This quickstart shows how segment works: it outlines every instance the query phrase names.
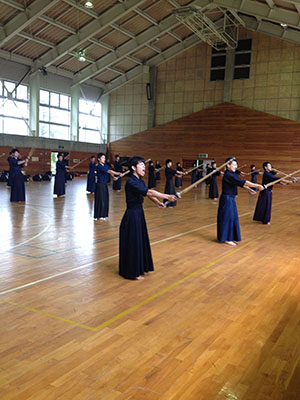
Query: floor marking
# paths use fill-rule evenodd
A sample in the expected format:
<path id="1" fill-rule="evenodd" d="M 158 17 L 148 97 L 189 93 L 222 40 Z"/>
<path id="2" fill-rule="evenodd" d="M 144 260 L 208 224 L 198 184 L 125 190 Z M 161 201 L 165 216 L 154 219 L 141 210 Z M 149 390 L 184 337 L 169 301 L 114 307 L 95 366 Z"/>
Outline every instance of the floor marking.
<path id="1" fill-rule="evenodd" d="M 48 230 L 50 226 L 52 221 L 51 221 L 49 216 L 47 214 L 40 210 L 34 207 L 26 205 L 26 208 L 31 208 L 36 211 L 44 215 L 45 215 L 48 220 L 47 226 L 40 232 L 34 236 L 14 246 L 7 248 L 9 249 L 2 250 L 2 252 L 9 251 L 16 248 L 21 246 L 37 238 L 47 231 Z"/>
<path id="2" fill-rule="evenodd" d="M 95 328 L 93 328 L 89 326 L 84 324 L 78 323 L 74 321 L 57 316 L 53 314 L 42 311 L 34 308 L 7 300 L 3 299 L 0 299 L 1 302 L 15 306 L 19 308 L 25 309 L 25 310 L 40 314 L 47 317 L 68 323 L 69 324 L 77 326 L 91 331 L 95 331 Z"/>
<path id="3" fill-rule="evenodd" d="M 90 331 L 97 332 L 107 327 L 118 320 L 142 307 L 144 305 L 161 296 L 167 292 L 180 285 L 190 279 L 196 276 L 201 272 L 213 266 L 248 246 L 259 240 L 271 232 L 265 232 L 265 233 L 248 242 L 243 245 L 238 247 L 231 251 L 222 255 L 213 261 L 209 263 L 179 280 L 175 282 L 163 289 L 157 292 L 133 306 L 104 322 L 97 327 L 93 327 L 60 317 L 53 314 L 49 313 L 24 305 L 7 300 L 3 299 L 0 299 L 1 302 L 12 305 L 18 308 L 20 308 L 48 317 L 65 322 L 69 324 L 83 328 Z M 287 224 L 285 223 L 280 224 L 272 230 L 278 230 L 281 226 Z"/>
<path id="4" fill-rule="evenodd" d="M 94 265 L 100 263 L 113 259 L 119 256 L 118 253 L 111 256 L 82 265 L 62 272 L 31 282 L 9 289 L 0 292 L 0 296 L 28 287 L 62 276 Z M 181 237 L 194 232 L 213 226 L 217 224 L 216 222 L 206 225 L 178 234 L 150 243 L 152 245 L 158 244 L 167 241 L 172 240 L 176 238 Z M 300 196 L 299 196 L 292 199 L 281 202 L 273 205 L 273 207 L 295 200 L 300 199 Z M 239 215 L 239 218 L 252 214 L 252 211 Z"/>
<path id="5" fill-rule="evenodd" d="M 195 271 L 183 278 L 173 283 L 167 287 L 163 289 L 149 297 L 143 300 L 139 303 L 131 307 L 117 315 L 106 321 L 95 328 L 96 331 L 100 331 L 114 322 L 127 315 L 138 309 L 144 305 L 159 297 L 169 291 L 185 282 L 190 279 L 196 276 L 201 272 L 213 266 L 228 257 L 229 257 L 239 251 L 259 240 L 268 234 L 270 232 L 266 232 L 245 244 L 225 254 L 224 254 L 213 261 L 209 263 Z M 285 223 L 283 223 L 276 227 L 276 231 L 277 230 Z"/>

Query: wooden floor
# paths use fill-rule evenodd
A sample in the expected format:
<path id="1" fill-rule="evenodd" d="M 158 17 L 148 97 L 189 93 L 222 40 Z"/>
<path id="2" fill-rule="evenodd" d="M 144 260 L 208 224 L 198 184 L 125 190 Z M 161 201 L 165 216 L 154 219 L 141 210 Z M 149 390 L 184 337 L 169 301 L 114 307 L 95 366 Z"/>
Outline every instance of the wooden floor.
<path id="1" fill-rule="evenodd" d="M 285 188 L 276 187 L 273 196 L 272 224 L 267 226 L 251 221 L 256 200 L 240 188 L 237 200 L 243 241 L 234 249 L 216 242 L 216 221 L 217 205 L 208 199 L 205 185 L 187 194 L 174 209 L 158 210 L 147 198 L 144 204 L 156 270 L 142 281 L 128 281 L 118 276 L 118 228 L 125 207 L 124 193 L 110 193 L 110 222 L 92 221 L 93 195 L 86 196 L 84 177 L 68 183 L 66 198 L 52 199 L 53 182 L 27 183 L 27 205 L 9 203 L 9 191 L 4 183 L 0 184 L 1 247 L 0 288 L 1 311 L 0 364 L 0 400 L 116 400 L 203 400 L 223 399 L 238 400 L 300 400 L 300 184 Z"/>

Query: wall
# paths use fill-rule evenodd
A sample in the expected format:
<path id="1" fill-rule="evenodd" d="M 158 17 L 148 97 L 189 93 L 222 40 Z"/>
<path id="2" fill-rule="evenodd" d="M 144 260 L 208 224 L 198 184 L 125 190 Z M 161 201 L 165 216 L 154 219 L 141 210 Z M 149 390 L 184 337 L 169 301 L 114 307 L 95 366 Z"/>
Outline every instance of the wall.
<path id="1" fill-rule="evenodd" d="M 232 101 L 236 104 L 243 105 L 251 108 L 296 121 L 299 121 L 300 99 L 300 46 L 295 44 L 243 29 L 240 32 L 240 38 L 252 38 L 252 49 L 250 79 L 246 80 L 234 80 L 233 84 Z"/>
<path id="2" fill-rule="evenodd" d="M 114 141 L 141 131 L 147 129 L 148 107 L 148 101 L 146 95 L 146 83 L 149 82 L 149 74 L 147 73 L 132 81 L 115 91 L 110 95 L 109 126 L 109 141 Z"/>
<path id="3" fill-rule="evenodd" d="M 208 153 L 210 159 L 215 159 L 220 165 L 228 156 L 237 156 L 240 165 L 247 163 L 249 165 L 253 163 L 260 166 L 265 161 L 272 161 L 278 169 L 291 170 L 300 168 L 300 123 L 229 103 L 223 103 L 182 118 L 111 143 L 109 147 L 112 156 L 117 153 L 123 156 L 131 156 L 135 154 L 141 154 L 146 158 L 159 159 L 161 163 L 170 157 L 174 162 L 186 159 L 196 159 L 199 153 Z"/>

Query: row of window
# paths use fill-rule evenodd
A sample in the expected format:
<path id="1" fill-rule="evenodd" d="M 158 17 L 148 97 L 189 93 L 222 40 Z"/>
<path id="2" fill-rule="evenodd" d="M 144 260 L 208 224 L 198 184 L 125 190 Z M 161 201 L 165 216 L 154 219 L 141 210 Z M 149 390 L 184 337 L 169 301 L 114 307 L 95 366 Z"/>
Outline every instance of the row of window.
<path id="1" fill-rule="evenodd" d="M 0 80 L 0 133 L 25 135 L 29 135 L 29 88 L 25 85 L 17 85 L 12 82 Z M 71 100 L 70 96 L 45 90 L 40 90 L 39 125 L 39 133 L 40 137 L 53 138 L 64 140 L 70 140 L 70 130 Z M 101 104 L 84 99 L 79 99 L 79 141 L 94 143 L 101 143 Z"/>
<path id="2" fill-rule="evenodd" d="M 249 79 L 250 75 L 251 52 L 252 44 L 252 39 L 242 39 L 238 41 L 238 45 L 235 51 L 234 66 L 234 70 L 233 79 Z M 224 49 L 216 50 L 212 49 L 211 62 L 210 81 L 222 80 L 226 79 L 225 78 L 226 54 L 226 50 L 224 46 Z"/>

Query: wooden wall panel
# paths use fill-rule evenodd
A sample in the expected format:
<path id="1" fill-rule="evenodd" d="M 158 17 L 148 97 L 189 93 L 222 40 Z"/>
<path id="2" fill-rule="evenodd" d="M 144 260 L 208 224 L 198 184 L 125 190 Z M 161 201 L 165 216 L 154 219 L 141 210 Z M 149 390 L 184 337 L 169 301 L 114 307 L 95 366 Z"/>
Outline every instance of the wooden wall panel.
<path id="1" fill-rule="evenodd" d="M 118 153 L 122 156 L 130 156 L 138 153 L 146 158 L 158 159 L 162 163 L 169 157 L 175 162 L 193 158 L 196 159 L 199 153 L 208 153 L 210 159 L 215 159 L 220 165 L 228 156 L 237 156 L 240 165 L 255 163 L 258 169 L 264 161 L 270 161 L 279 169 L 291 170 L 300 168 L 300 123 L 230 103 L 223 103 L 165 124 L 116 141 L 109 144 L 109 150 L 111 158 Z"/>

